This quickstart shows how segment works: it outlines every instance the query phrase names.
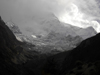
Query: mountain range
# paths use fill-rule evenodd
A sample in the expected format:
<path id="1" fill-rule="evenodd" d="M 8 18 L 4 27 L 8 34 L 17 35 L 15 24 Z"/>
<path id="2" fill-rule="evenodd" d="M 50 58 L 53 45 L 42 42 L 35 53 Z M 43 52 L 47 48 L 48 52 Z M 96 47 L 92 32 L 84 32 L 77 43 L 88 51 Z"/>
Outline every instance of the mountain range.
<path id="1" fill-rule="evenodd" d="M 30 51 L 25 49 L 24 46 L 26 46 L 26 44 L 18 41 L 13 33 L 6 25 L 0 17 L 0 75 L 100 75 L 100 41 L 100 33 L 83 41 L 75 48 L 71 50 L 62 52 L 59 53 L 54 55 L 46 54 L 42 54 L 35 51 Z"/>
<path id="2" fill-rule="evenodd" d="M 68 24 L 64 23 L 59 21 L 57 17 L 53 14 L 49 13 L 50 14 L 44 14 L 37 17 L 35 16 L 33 16 L 32 20 L 34 21 L 37 26 L 38 27 L 34 29 L 34 25 L 31 25 L 31 29 L 30 30 L 30 25 L 24 29 L 26 29 L 25 31 L 20 30 L 20 28 L 15 24 L 11 21 L 12 22 L 7 22 L 6 24 L 11 30 L 19 41 L 24 42 L 31 43 L 32 45 L 36 45 L 35 50 L 36 50 L 42 53 L 49 53 L 56 49 L 58 51 L 64 51 L 72 49 L 79 45 L 80 42 L 85 39 L 95 35 L 97 34 L 95 30 L 94 31 L 93 27 L 83 28 L 85 29 L 81 28 Z M 33 48 L 34 47 L 30 48 L 32 46 L 28 47 L 32 50 Z"/>
<path id="3" fill-rule="evenodd" d="M 72 25 L 61 22 L 59 20 L 54 14 L 50 13 L 48 13 L 41 15 L 37 16 L 33 16 L 31 21 L 32 23 L 33 24 L 29 24 L 22 27 L 26 29 L 20 30 L 22 29 L 18 28 L 18 26 L 12 22 L 11 23 L 7 22 L 7 24 L 9 27 L 14 33 L 14 34 L 18 33 L 16 34 L 21 34 L 21 33 L 25 36 L 32 37 L 32 34 L 34 36 L 36 37 L 33 37 L 34 38 L 38 37 L 36 36 L 44 37 L 48 35 L 48 34 L 52 32 L 62 34 L 67 36 L 70 35 L 75 37 L 76 36 L 81 36 L 79 37 L 83 38 L 83 40 L 92 36 L 96 35 L 97 33 L 94 29 L 93 27 L 84 28 L 80 28 L 75 26 L 72 26 Z M 31 38 L 29 38 L 31 39 L 33 39 Z"/>

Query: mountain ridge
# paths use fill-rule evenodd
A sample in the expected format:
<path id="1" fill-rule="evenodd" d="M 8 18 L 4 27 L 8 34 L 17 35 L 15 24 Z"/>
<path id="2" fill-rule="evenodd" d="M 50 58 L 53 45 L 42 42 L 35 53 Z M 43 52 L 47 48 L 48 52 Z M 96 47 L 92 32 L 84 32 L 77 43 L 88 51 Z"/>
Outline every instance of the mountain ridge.
<path id="1" fill-rule="evenodd" d="M 80 46 L 78 46 L 72 50 L 60 53 L 56 55 L 52 56 L 49 58 L 48 59 L 47 63 L 44 68 L 44 70 L 45 70 L 47 74 L 62 75 L 85 75 L 83 74 L 87 75 L 99 75 L 100 73 L 100 61 L 99 63 L 100 59 L 100 45 L 99 47 L 100 41 L 100 33 L 95 36 L 89 38 L 83 41 L 78 45 Z M 91 69 L 92 71 L 93 69 L 93 74 L 92 73 Z M 46 68 L 49 67 L 51 68 Z"/>

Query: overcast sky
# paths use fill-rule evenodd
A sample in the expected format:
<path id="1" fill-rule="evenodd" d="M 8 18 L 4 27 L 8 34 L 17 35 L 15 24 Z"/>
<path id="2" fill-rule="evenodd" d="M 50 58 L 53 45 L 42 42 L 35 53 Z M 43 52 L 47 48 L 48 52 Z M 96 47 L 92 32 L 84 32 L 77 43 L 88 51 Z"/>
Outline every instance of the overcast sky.
<path id="1" fill-rule="evenodd" d="M 29 24 L 29 21 L 32 25 L 33 24 L 31 20 L 33 16 L 38 14 L 46 12 L 47 14 L 47 12 L 50 13 L 48 12 L 55 14 L 58 18 L 59 20 L 64 22 L 69 23 L 76 26 L 82 27 L 86 28 L 85 27 L 92 26 L 97 30 L 95 31 L 100 32 L 100 24 L 99 26 L 100 18 L 100 7 L 99 9 L 100 5 L 100 1 L 98 0 L 0 0 L 0 14 L 5 22 L 12 20 L 15 24 L 19 25 L 19 27 L 23 27 L 25 23 L 28 24 Z M 36 23 L 35 26 L 36 28 Z"/>

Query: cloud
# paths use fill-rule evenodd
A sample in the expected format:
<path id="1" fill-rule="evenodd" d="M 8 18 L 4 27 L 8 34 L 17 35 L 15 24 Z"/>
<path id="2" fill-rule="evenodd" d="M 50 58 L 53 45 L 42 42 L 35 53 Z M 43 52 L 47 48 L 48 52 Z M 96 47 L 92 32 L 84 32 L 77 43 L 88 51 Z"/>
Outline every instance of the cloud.
<path id="1" fill-rule="evenodd" d="M 43 11 L 48 12 L 52 12 L 56 14 L 58 14 L 64 10 L 65 10 L 66 6 L 73 0 L 70 1 L 66 0 L 61 1 L 63 0 L 0 0 L 0 4 L 1 8 L 0 10 L 2 10 L 2 12 L 6 11 L 8 15 L 9 13 L 10 15 L 18 18 L 20 16 L 18 15 L 23 16 L 29 15 L 27 16 L 31 15 L 30 16 L 34 15 L 39 12 L 45 12 Z"/>
<path id="2" fill-rule="evenodd" d="M 91 0 L 93 1 L 87 0 L 80 0 L 79 2 L 75 0 L 73 0 L 75 1 L 71 3 L 66 9 L 66 11 L 59 16 L 60 20 L 67 23 L 77 26 L 84 28 L 91 26 L 95 29 L 96 29 L 97 32 L 100 32 L 100 28 L 99 19 L 100 21 L 99 16 L 100 18 L 99 12 L 100 14 L 99 6 L 96 0 Z M 69 9 L 70 7 L 70 11 Z"/>
<path id="3" fill-rule="evenodd" d="M 44 13 L 52 12 L 53 13 L 60 19 L 61 19 L 67 23 L 71 23 L 76 25 L 77 26 L 81 26 L 79 27 L 84 26 L 82 27 L 92 26 L 96 29 L 97 29 L 98 33 L 100 30 L 98 29 L 100 28 L 99 25 L 100 18 L 99 20 L 100 14 L 99 16 L 100 11 L 100 7 L 99 0 L 0 0 L 0 14 L 3 18 L 6 21 L 10 21 L 12 19 L 15 24 L 19 25 L 21 29 L 25 29 L 25 27 L 38 28 L 39 28 L 39 25 L 37 25 L 37 27 L 36 26 L 36 22 L 35 25 L 32 19 L 34 17 L 32 16 L 41 15 Z"/>

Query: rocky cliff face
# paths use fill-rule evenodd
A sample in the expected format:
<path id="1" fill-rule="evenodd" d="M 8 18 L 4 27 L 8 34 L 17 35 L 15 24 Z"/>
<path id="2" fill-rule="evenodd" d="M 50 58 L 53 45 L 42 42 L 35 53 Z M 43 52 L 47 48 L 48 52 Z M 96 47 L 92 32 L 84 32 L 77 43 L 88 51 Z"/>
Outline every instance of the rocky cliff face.
<path id="1" fill-rule="evenodd" d="M 22 43 L 18 41 L 12 32 L 6 25 L 0 17 L 0 75 L 19 75 L 23 73 L 22 69 L 21 71 L 22 64 L 26 63 L 26 61 L 30 60 L 27 58 L 29 53 L 25 50 L 24 49 L 21 45 L 22 45 Z"/>
<path id="2" fill-rule="evenodd" d="M 46 26 L 42 26 L 45 28 L 46 27 L 49 29 L 50 28 L 49 25 L 52 27 L 51 30 L 45 32 L 49 33 L 48 34 L 43 36 L 41 35 L 32 35 L 31 37 L 23 35 L 20 30 L 18 26 L 17 26 L 12 22 L 7 22 L 6 24 L 14 34 L 16 37 L 16 39 L 22 42 L 26 42 L 31 44 L 35 44 L 36 45 L 36 49 L 35 50 L 40 52 L 42 53 L 46 53 L 50 52 L 49 53 L 55 49 L 59 51 L 63 51 L 72 49 L 76 47 L 78 43 L 79 44 L 83 39 L 79 36 L 76 36 L 76 34 L 74 33 L 73 33 L 76 28 L 78 29 L 80 28 L 76 27 L 72 26 L 72 28 L 69 24 L 67 27 L 64 27 L 61 23 L 61 26 L 59 20 L 57 18 L 56 19 L 54 15 L 48 15 L 49 19 L 46 19 L 48 20 L 41 23 Z M 32 49 L 34 47 L 31 47 L 31 51 Z M 42 20 L 38 21 L 41 22 L 41 21 Z M 56 28 L 58 28 L 58 29 L 54 29 Z M 49 17 L 51 16 L 52 18 Z M 75 37 L 74 35 L 74 34 L 75 34 Z M 55 28 L 54 27 L 55 25 Z"/>
<path id="3" fill-rule="evenodd" d="M 80 36 L 84 39 L 86 39 L 96 35 L 97 33 L 93 27 L 90 27 L 76 31 L 76 34 Z"/>
<path id="4" fill-rule="evenodd" d="M 13 33 L 6 25 L 0 17 L 0 75 L 39 75 L 39 74 L 41 75 L 41 71 L 43 64 L 44 66 L 44 62 L 46 59 L 47 55 L 44 55 L 40 54 L 37 52 L 33 50 L 34 51 L 25 50 L 29 48 L 24 48 L 28 46 L 29 45 L 24 42 L 23 43 L 18 41 Z"/>
<path id="5" fill-rule="evenodd" d="M 6 75 L 6 71 L 9 75 L 10 72 L 12 72 L 11 75 L 13 75 L 13 72 L 10 70 L 14 70 L 14 72 L 16 68 L 13 68 L 16 66 L 13 64 L 18 63 L 17 60 L 16 58 L 15 60 L 17 53 L 20 51 L 16 50 L 15 51 L 15 46 L 19 45 L 18 44 L 18 42 L 15 37 L 11 31 L 5 24 L 1 19 L 0 17 L 0 61 L 1 59 L 0 64 L 0 68 L 1 72 L 0 70 L 1 75 L 4 75 L 2 74 Z M 9 69 L 10 68 L 12 69 Z"/>
<path id="6" fill-rule="evenodd" d="M 18 26 L 16 25 L 12 22 L 7 22 L 6 24 L 14 34 L 22 34 Z"/>

